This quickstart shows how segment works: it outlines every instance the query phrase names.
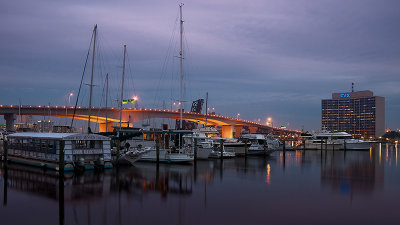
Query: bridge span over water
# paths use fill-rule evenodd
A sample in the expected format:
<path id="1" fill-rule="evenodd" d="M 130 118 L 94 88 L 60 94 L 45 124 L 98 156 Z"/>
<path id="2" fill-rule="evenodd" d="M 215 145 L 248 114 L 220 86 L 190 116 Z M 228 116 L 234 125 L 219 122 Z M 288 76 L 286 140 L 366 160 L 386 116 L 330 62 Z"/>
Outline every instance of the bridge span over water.
<path id="1" fill-rule="evenodd" d="M 90 114 L 91 122 L 98 123 L 100 132 L 104 132 L 106 130 L 112 130 L 113 125 L 119 125 L 120 119 L 120 109 L 116 108 L 97 108 L 93 107 L 90 111 L 88 107 L 76 107 L 74 117 L 74 107 L 58 106 L 36 106 L 0 105 L 0 115 L 3 115 L 6 122 L 6 129 L 11 132 L 14 128 L 14 122 L 17 115 L 26 115 L 45 116 L 73 118 L 80 120 L 89 120 L 89 112 Z M 183 112 L 182 115 L 183 120 L 204 124 L 207 122 L 207 126 L 222 126 L 222 136 L 227 138 L 232 137 L 235 129 L 235 137 L 239 137 L 241 134 L 242 128 L 247 128 L 252 133 L 273 133 L 279 135 L 299 135 L 301 131 L 290 130 L 277 128 L 246 120 L 211 114 L 205 115 L 205 114 L 190 112 Z M 180 119 L 180 111 L 176 110 L 158 109 L 134 109 L 131 108 L 122 110 L 121 125 L 122 127 L 133 126 L 131 123 L 154 118 L 159 118 Z"/>

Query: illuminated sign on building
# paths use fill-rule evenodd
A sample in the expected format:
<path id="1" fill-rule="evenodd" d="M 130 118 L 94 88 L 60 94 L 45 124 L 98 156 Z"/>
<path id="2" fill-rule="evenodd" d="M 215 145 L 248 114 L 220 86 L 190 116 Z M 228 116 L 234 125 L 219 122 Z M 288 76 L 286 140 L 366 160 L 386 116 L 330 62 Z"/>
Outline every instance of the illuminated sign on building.
<path id="1" fill-rule="evenodd" d="M 344 93 L 346 94 L 340 94 L 340 97 L 343 98 L 350 98 L 350 94 L 346 93 L 348 94 Z"/>

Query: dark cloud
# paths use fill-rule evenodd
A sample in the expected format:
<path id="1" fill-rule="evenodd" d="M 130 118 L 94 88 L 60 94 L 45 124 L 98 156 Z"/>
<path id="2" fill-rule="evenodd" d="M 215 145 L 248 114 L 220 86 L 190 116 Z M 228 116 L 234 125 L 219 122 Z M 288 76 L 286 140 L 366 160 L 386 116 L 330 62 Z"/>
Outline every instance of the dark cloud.
<path id="1" fill-rule="evenodd" d="M 184 8 L 185 32 L 185 99 L 190 101 L 204 96 L 207 91 L 210 95 L 210 102 L 221 114 L 234 116 L 239 113 L 248 120 L 264 119 L 271 115 L 278 123 L 289 124 L 294 128 L 318 129 L 320 125 L 320 101 L 324 98 L 329 98 L 332 92 L 349 91 L 351 82 L 355 82 L 357 90 L 371 89 L 375 94 L 387 97 L 387 125 L 393 128 L 400 128 L 400 121 L 396 116 L 400 108 L 399 91 L 400 80 L 398 63 L 400 58 L 400 2 L 393 0 L 355 0 L 351 1 L 309 0 L 266 1 L 215 0 L 211 1 L 186 1 Z M 73 90 L 77 92 L 94 23 L 99 25 L 99 45 L 96 64 L 96 104 L 101 104 L 105 73 L 110 72 L 112 99 L 118 98 L 122 56 L 122 44 L 128 44 L 129 65 L 126 95 L 136 94 L 140 96 L 140 104 L 145 107 L 168 105 L 179 96 L 177 67 L 178 41 L 178 1 L 42 1 L 28 1 L 19 0 L 0 2 L 0 86 L 3 93 L 0 97 L 1 104 L 16 104 L 19 99 L 30 104 L 65 104 L 65 95 Z M 83 87 L 82 96 L 87 96 L 87 86 Z M 89 82 L 87 72 L 85 82 Z"/>

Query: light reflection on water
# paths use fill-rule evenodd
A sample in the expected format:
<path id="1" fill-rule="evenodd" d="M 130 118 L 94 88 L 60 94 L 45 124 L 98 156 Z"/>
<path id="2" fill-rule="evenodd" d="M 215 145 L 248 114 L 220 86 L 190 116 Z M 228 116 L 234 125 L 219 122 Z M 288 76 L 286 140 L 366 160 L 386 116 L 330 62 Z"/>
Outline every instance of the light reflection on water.
<path id="1" fill-rule="evenodd" d="M 397 206 L 400 199 L 398 191 L 400 187 L 397 146 L 387 146 L 383 148 L 380 144 L 367 151 L 287 151 L 285 156 L 280 151 L 267 158 L 236 158 L 222 161 L 218 160 L 200 161 L 193 165 L 157 165 L 150 163 L 138 163 L 134 166 L 120 168 L 102 172 L 87 172 L 80 175 L 76 174 L 67 175 L 64 182 L 53 172 L 14 164 L 10 164 L 6 172 L 2 164 L 0 172 L 1 198 L 0 214 L 1 224 L 98 224 L 249 224 L 281 224 L 305 223 L 310 224 L 363 224 L 394 224 L 398 215 L 391 210 Z M 382 162 L 382 153 L 385 158 Z"/>

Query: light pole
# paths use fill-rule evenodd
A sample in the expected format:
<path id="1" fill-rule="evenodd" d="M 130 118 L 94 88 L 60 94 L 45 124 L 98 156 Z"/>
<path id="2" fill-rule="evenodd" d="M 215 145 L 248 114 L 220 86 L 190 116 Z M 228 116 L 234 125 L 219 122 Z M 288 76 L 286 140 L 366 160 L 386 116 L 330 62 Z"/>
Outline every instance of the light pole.
<path id="1" fill-rule="evenodd" d="M 269 117 L 267 119 L 267 125 L 271 125 L 272 128 L 273 126 L 273 124 L 272 119 L 273 118 Z"/>
<path id="2" fill-rule="evenodd" d="M 73 98 L 73 93 L 72 92 L 68 94 L 68 106 L 70 106 L 70 100 L 72 96 Z"/>
<path id="3" fill-rule="evenodd" d="M 237 113 L 236 118 L 238 121 L 240 114 L 240 113 Z"/>

